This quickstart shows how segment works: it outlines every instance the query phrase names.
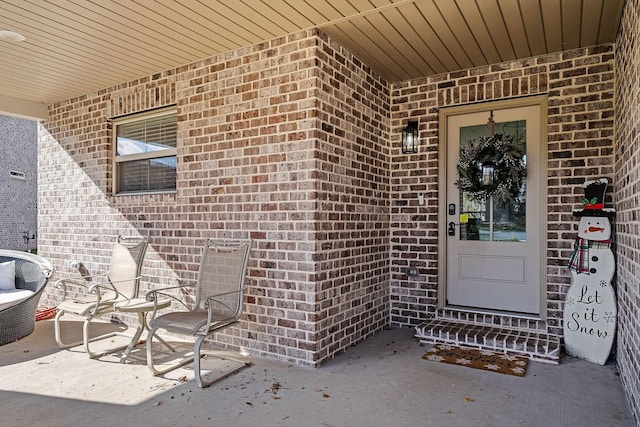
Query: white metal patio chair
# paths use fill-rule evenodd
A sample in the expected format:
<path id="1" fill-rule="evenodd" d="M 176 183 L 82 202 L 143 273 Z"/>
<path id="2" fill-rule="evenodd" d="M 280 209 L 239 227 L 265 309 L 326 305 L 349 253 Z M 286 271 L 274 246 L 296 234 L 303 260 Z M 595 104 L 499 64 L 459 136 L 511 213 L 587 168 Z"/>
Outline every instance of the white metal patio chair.
<path id="1" fill-rule="evenodd" d="M 200 388 L 206 387 L 251 364 L 247 362 L 227 357 L 223 358 L 237 363 L 238 367 L 206 381 L 203 380 L 201 370 L 201 347 L 204 340 L 215 332 L 228 327 L 239 321 L 242 313 L 246 271 L 252 240 L 233 241 L 229 240 L 208 240 L 203 247 L 196 287 L 196 299 L 192 308 L 179 298 L 165 292 L 169 289 L 184 289 L 188 287 L 181 286 L 150 291 L 147 295 L 148 301 L 162 301 L 161 295 L 173 298 L 187 309 L 155 316 L 157 311 L 153 310 L 147 341 L 147 365 L 154 375 L 161 375 L 193 361 L 196 382 Z M 177 334 L 195 337 L 193 355 L 160 370 L 154 365 L 152 341 L 158 330 L 163 330 Z"/>
<path id="2" fill-rule="evenodd" d="M 117 331 L 90 338 L 90 325 L 93 320 L 106 313 L 115 311 L 114 304 L 136 298 L 139 290 L 140 274 L 147 247 L 147 239 L 140 237 L 127 237 L 119 236 L 112 252 L 108 273 L 92 276 L 89 281 L 85 281 L 69 279 L 61 279 L 56 282 L 55 286 L 64 290 L 65 299 L 56 307 L 57 311 L 54 328 L 56 341 L 60 348 L 69 348 L 83 344 L 86 352 L 91 359 L 126 348 L 126 345 L 97 352 L 91 352 L 89 343 L 121 334 Z M 84 318 L 82 341 L 71 343 L 63 343 L 61 336 L 61 318 L 66 314 L 71 314 Z M 70 287 L 81 290 L 81 295 L 73 297 Z"/>

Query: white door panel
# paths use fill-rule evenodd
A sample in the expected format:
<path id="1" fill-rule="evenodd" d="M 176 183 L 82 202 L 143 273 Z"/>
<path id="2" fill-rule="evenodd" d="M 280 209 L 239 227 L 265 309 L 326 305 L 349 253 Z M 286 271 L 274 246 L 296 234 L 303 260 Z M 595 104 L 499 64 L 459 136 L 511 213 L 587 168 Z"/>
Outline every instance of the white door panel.
<path id="1" fill-rule="evenodd" d="M 523 257 L 517 257 L 497 255 L 495 256 L 488 255 L 460 254 L 458 257 L 459 266 L 458 271 L 458 278 L 470 280 L 487 280 L 520 284 L 525 283 L 525 265 L 526 259 Z"/>
<path id="2" fill-rule="evenodd" d="M 541 122 L 542 108 L 539 101 L 529 105 L 519 106 L 511 104 L 502 107 L 500 103 L 487 103 L 482 111 L 464 111 L 459 114 L 445 114 L 446 146 L 443 150 L 446 173 L 446 198 L 440 206 L 447 208 L 440 218 L 446 221 L 445 236 L 445 281 L 446 305 L 532 314 L 540 315 L 543 286 L 542 281 L 546 274 L 542 257 L 542 243 L 544 220 L 543 174 L 544 170 L 543 145 L 546 138 Z M 490 136 L 486 126 L 491 110 L 496 124 L 494 133 L 511 134 L 525 147 L 527 174 L 526 183 L 517 201 L 507 204 L 500 204 L 491 199 L 479 202 L 473 200 L 459 191 L 455 184 L 458 177 L 457 163 L 461 145 L 481 136 Z M 448 232 L 451 227 L 454 235 Z"/>

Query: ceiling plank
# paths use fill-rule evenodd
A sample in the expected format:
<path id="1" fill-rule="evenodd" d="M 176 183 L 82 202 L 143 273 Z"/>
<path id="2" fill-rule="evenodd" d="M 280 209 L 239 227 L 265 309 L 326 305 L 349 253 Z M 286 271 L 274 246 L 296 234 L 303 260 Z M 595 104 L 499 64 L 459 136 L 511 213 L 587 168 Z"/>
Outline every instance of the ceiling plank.
<path id="1" fill-rule="evenodd" d="M 109 64 L 105 64 L 102 68 L 99 64 L 86 64 L 80 60 L 71 61 L 69 57 L 61 56 L 53 56 L 50 52 L 27 45 L 20 49 L 8 49 L 4 47 L 0 48 L 0 54 L 3 58 L 2 64 L 5 66 L 10 65 L 14 67 L 14 74 L 25 74 L 41 73 L 48 76 L 50 80 L 58 79 L 63 75 L 70 77 L 74 77 L 74 81 L 70 83 L 73 86 L 80 86 L 84 84 L 91 85 L 100 82 L 107 85 L 114 79 L 122 75 Z M 47 67 L 42 67 L 41 63 L 36 59 L 42 55 L 48 55 Z M 88 68 L 81 68 L 86 65 Z"/>
<path id="2" fill-rule="evenodd" d="M 588 5 L 583 5 L 583 11 L 581 28 L 580 41 L 580 46 L 589 46 L 597 44 L 599 30 L 601 22 L 600 18 L 603 5 L 603 0 L 588 0 Z"/>
<path id="3" fill-rule="evenodd" d="M 128 38 L 137 39 L 149 45 L 151 40 L 156 39 L 166 43 L 166 48 L 173 47 L 171 51 L 181 49 L 191 57 L 201 58 L 203 54 L 207 55 L 215 44 L 215 50 L 226 49 L 234 44 L 221 45 L 205 36 L 200 35 L 192 31 L 196 24 L 174 13 L 170 18 L 159 12 L 167 9 L 157 4 L 153 9 L 131 0 L 110 0 L 110 3 L 93 4 L 89 2 L 81 2 L 82 6 L 96 15 L 105 17 L 109 23 L 126 20 L 127 24 L 124 29 L 120 29 Z M 121 16 L 115 19 L 112 13 L 116 13 Z M 116 9 L 115 5 L 120 5 Z"/>
<path id="4" fill-rule="evenodd" d="M 533 56 L 541 55 L 547 52 L 545 34 L 540 3 L 535 1 L 519 0 L 519 3 L 523 19 L 526 37 L 530 50 L 530 54 Z"/>
<path id="5" fill-rule="evenodd" d="M 386 72 L 384 76 L 392 76 L 393 81 L 400 79 L 407 79 L 411 74 L 406 71 L 407 69 L 401 65 L 395 60 L 391 52 L 384 47 L 388 46 L 388 42 L 379 40 L 377 37 L 374 37 L 375 31 L 371 24 L 363 18 L 359 18 L 349 23 L 357 29 L 354 33 L 354 40 L 359 47 L 367 52 L 367 57 L 365 63 L 369 64 L 369 61 L 380 62 L 385 65 Z"/>
<path id="6" fill-rule="evenodd" d="M 340 19 L 344 19 L 345 17 L 354 15 L 360 13 L 349 1 L 339 0 L 329 0 L 326 2 L 319 2 L 315 1 L 316 7 L 320 8 L 321 12 L 326 14 L 328 21 L 334 21 Z M 309 0 L 313 2 L 315 0 Z"/>
<path id="7" fill-rule="evenodd" d="M 443 73 L 450 69 L 458 69 L 459 65 L 445 46 L 428 22 L 422 15 L 415 4 L 400 5 L 399 10 L 405 18 L 411 27 L 415 29 L 420 38 L 423 42 L 423 46 L 419 52 L 424 52 L 423 57 L 433 59 L 430 63 L 430 67 L 437 73 Z"/>
<path id="8" fill-rule="evenodd" d="M 464 21 L 469 28 L 479 47 L 485 60 L 488 64 L 499 62 L 500 60 L 497 50 L 483 19 L 482 19 L 480 10 L 476 2 L 464 0 L 456 0 Z"/>
<path id="9" fill-rule="evenodd" d="M 561 13 L 562 19 L 562 28 L 563 50 L 569 50 L 580 47 L 581 27 L 581 21 L 583 4 L 582 0 L 563 0 Z"/>
<path id="10" fill-rule="evenodd" d="M 483 52 L 471 31 L 456 2 L 449 0 L 435 0 L 435 4 L 450 30 L 452 34 L 474 66 L 485 65 L 488 59 L 483 55 Z"/>
<path id="11" fill-rule="evenodd" d="M 208 43 L 207 47 L 215 53 L 224 52 L 236 46 L 239 41 L 243 44 L 250 43 L 256 38 L 263 39 L 271 38 L 275 35 L 259 26 L 253 26 L 252 31 L 248 31 L 245 22 L 253 22 L 237 11 L 244 6 L 239 2 L 236 8 L 229 10 L 223 6 L 210 2 L 206 5 L 196 1 L 191 1 L 178 3 L 174 0 L 154 0 L 162 7 L 166 14 L 181 16 L 180 21 L 184 20 L 185 24 L 180 25 L 188 27 L 200 37 L 210 40 L 216 40 L 215 44 Z"/>
<path id="12" fill-rule="evenodd" d="M 175 34 L 169 31 L 170 27 L 161 26 L 159 22 L 147 16 L 136 14 L 131 11 L 123 10 L 114 3 L 105 8 L 100 4 L 83 1 L 79 4 L 67 2 L 64 9 L 59 8 L 53 9 L 49 13 L 56 13 L 58 21 L 72 28 L 83 28 L 86 32 L 86 36 L 91 40 L 99 40 L 104 46 L 112 49 L 119 48 L 135 52 L 134 56 L 158 56 L 162 58 L 174 57 L 176 61 L 198 57 L 207 51 L 201 49 L 199 44 L 194 43 L 186 45 L 180 41 L 176 40 Z"/>
<path id="13" fill-rule="evenodd" d="M 541 4 L 543 27 L 543 31 L 546 42 L 546 49 L 545 53 L 550 52 L 557 52 L 563 50 L 562 33 L 561 4 L 556 0 L 541 0 Z"/>
<path id="14" fill-rule="evenodd" d="M 362 30 L 367 33 L 372 32 L 377 33 L 375 38 L 378 39 L 378 43 L 382 49 L 386 52 L 389 57 L 410 75 L 414 75 L 419 72 L 414 62 L 418 58 L 414 58 L 410 55 L 406 56 L 406 52 L 411 52 L 412 47 L 400 33 L 400 29 L 390 24 L 387 18 L 387 13 L 370 14 L 363 18 Z M 399 14 L 395 16 L 400 20 L 395 22 L 398 26 L 405 24 L 404 18 Z"/>
<path id="15" fill-rule="evenodd" d="M 532 54 L 525 30 L 525 25 L 520 7 L 518 2 L 513 0 L 498 0 L 504 21 L 513 47 L 517 58 L 526 58 L 532 56 Z"/>
<path id="16" fill-rule="evenodd" d="M 58 64 L 63 67 L 76 69 L 95 73 L 95 77 L 103 77 L 108 80 L 122 74 L 120 67 L 125 67 L 134 74 L 138 75 L 145 72 L 145 68 L 129 61 L 125 58 L 114 58 L 111 62 L 102 55 L 94 55 L 95 61 L 86 61 L 87 55 L 97 52 L 87 48 L 80 48 L 69 50 L 65 43 L 61 42 L 61 38 L 54 38 L 41 35 L 41 31 L 35 28 L 22 25 L 16 25 L 16 21 L 13 21 L 13 28 L 30 35 L 24 43 L 17 46 L 13 45 L 5 45 L 6 51 L 5 61 L 18 55 L 23 61 L 37 64 L 34 68 L 43 68 L 40 58 L 47 58 L 46 62 L 47 68 Z M 0 26 L 6 27 L 6 23 L 0 19 Z"/>
<path id="17" fill-rule="evenodd" d="M 384 78 L 390 81 L 396 81 L 401 80 L 407 75 L 396 63 L 389 67 L 389 62 L 386 53 L 363 32 L 359 26 L 350 21 L 343 21 L 331 27 L 325 28 L 332 37 L 336 37 L 346 48 L 353 52 L 361 52 L 357 56 L 367 65 L 378 71 Z"/>
<path id="18" fill-rule="evenodd" d="M 313 25 L 319 26 L 335 19 L 340 19 L 344 17 L 336 11 L 328 2 L 316 2 L 304 0 L 289 0 L 290 7 L 303 14 L 305 20 L 309 21 L 311 27 Z"/>
<path id="19" fill-rule="evenodd" d="M 502 13 L 498 5 L 497 0 L 480 0 L 478 3 L 482 17 L 493 41 L 501 61 L 508 61 L 516 58 L 516 54 L 509 36 L 509 33 L 505 24 Z"/>
<path id="20" fill-rule="evenodd" d="M 304 28 L 309 28 L 314 24 L 306 18 L 303 12 L 299 11 L 282 0 L 260 0 L 261 5 L 258 9 L 263 18 L 272 22 L 282 29 L 281 34 L 285 34 L 294 32 Z M 311 8 L 305 3 L 301 2 L 296 4 L 304 11 Z"/>
<path id="21" fill-rule="evenodd" d="M 456 38 L 452 30 L 442 16 L 433 2 L 430 0 L 416 3 L 416 5 L 429 24 L 437 35 L 441 42 L 449 53 L 449 56 L 455 59 L 456 66 L 456 70 L 473 67 L 473 63 L 469 58 L 464 50 Z"/>
<path id="22" fill-rule="evenodd" d="M 57 9 L 55 5 L 42 4 L 51 8 L 45 8 L 22 1 L 16 3 L 20 5 L 28 6 L 29 10 L 5 1 L 0 6 L 7 14 L 11 14 L 12 20 L 32 26 L 32 31 L 57 43 L 68 50 L 75 50 L 96 55 L 113 55 L 118 48 L 123 50 L 116 56 L 121 56 L 134 63 L 147 63 L 149 67 L 163 61 L 162 48 L 149 45 L 149 49 L 135 52 L 136 45 L 135 40 L 127 40 L 122 37 L 122 33 L 116 29 L 112 30 L 101 23 L 85 19 L 74 12 L 70 13 Z M 180 56 L 175 59 L 186 60 L 186 56 Z M 150 38 L 150 43 L 154 40 Z"/>
<path id="23" fill-rule="evenodd" d="M 606 43 L 616 39 L 624 5 L 624 2 L 617 0 L 605 0 L 599 28 L 600 29 L 597 40 L 598 44 Z"/>
<path id="24" fill-rule="evenodd" d="M 422 75 L 425 73 L 430 74 L 437 73 L 433 67 L 436 63 L 440 72 L 443 72 L 445 68 L 433 52 L 425 42 L 421 36 L 421 30 L 413 26 L 410 19 L 402 13 L 402 8 L 397 9 L 389 10 L 385 12 L 396 27 L 398 31 L 402 32 L 403 36 L 407 43 L 407 53 L 405 53 Z"/>

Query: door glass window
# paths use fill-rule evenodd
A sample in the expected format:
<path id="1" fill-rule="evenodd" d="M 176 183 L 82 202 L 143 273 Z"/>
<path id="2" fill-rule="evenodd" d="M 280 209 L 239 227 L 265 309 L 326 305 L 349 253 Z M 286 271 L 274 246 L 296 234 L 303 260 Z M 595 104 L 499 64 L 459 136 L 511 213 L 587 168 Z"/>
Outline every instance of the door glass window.
<path id="1" fill-rule="evenodd" d="M 460 190 L 460 240 L 525 242 L 527 238 L 526 233 L 526 181 L 520 189 L 519 194 L 512 200 L 502 203 L 497 203 L 491 196 L 480 201 L 471 198 L 467 192 Z M 494 133 L 513 137 L 513 141 L 520 146 L 521 152 L 526 153 L 526 120 L 495 123 Z M 487 125 L 460 127 L 460 149 L 478 138 L 490 136 Z M 523 160 L 526 165 L 526 155 L 523 155 Z"/>

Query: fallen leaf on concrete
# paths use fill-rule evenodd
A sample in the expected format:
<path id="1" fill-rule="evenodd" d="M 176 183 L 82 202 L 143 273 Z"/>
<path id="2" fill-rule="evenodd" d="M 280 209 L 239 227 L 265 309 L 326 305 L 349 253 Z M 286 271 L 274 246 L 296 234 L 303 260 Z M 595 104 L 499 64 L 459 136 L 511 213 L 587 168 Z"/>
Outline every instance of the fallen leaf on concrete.
<path id="1" fill-rule="evenodd" d="M 153 405 L 156 406 L 160 406 L 164 403 L 162 401 L 158 401 Z"/>
<path id="2" fill-rule="evenodd" d="M 329 398 L 330 396 L 329 394 L 325 393 L 322 394 L 323 398 Z"/>
<path id="3" fill-rule="evenodd" d="M 276 382 L 272 384 L 271 388 L 271 392 L 275 394 L 279 391 L 282 386 L 281 385 L 279 382 Z"/>
<path id="4" fill-rule="evenodd" d="M 469 397 L 464 397 L 464 400 L 468 402 L 472 402 L 475 400 Z"/>
<path id="5" fill-rule="evenodd" d="M 186 375 L 184 375 L 179 378 L 178 379 L 179 382 L 186 382 L 187 380 L 187 379 Z"/>

